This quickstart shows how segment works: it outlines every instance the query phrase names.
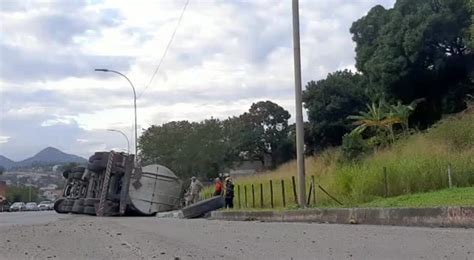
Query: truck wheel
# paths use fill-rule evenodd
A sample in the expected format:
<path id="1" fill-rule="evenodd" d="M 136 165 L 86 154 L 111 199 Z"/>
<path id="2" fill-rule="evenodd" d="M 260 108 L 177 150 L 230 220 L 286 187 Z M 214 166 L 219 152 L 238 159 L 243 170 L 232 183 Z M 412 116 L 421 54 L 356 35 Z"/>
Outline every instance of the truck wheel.
<path id="1" fill-rule="evenodd" d="M 72 206 L 62 206 L 62 211 L 65 211 L 63 212 L 68 213 L 72 211 Z"/>
<path id="2" fill-rule="evenodd" d="M 84 206 L 85 199 L 83 198 L 78 198 L 80 199 L 76 199 L 74 202 L 73 206 Z"/>
<path id="3" fill-rule="evenodd" d="M 109 155 L 109 152 L 95 152 L 94 155 L 93 155 L 89 158 L 89 162 L 92 162 L 98 160 L 107 160 Z"/>
<path id="4" fill-rule="evenodd" d="M 62 202 L 62 206 L 71 206 L 71 208 L 74 204 L 74 200 L 72 199 L 65 199 L 63 203 Z"/>
<path id="5" fill-rule="evenodd" d="M 97 173 L 99 173 L 106 169 L 107 164 L 107 160 L 94 160 L 88 164 L 88 169 Z"/>
<path id="6" fill-rule="evenodd" d="M 84 211 L 82 211 L 86 214 L 91 215 L 96 215 L 96 212 L 95 207 L 86 206 L 85 208 L 84 206 Z"/>
<path id="7" fill-rule="evenodd" d="M 74 205 L 71 210 L 72 213 L 80 214 L 84 212 L 85 207 L 83 206 Z"/>
<path id="8" fill-rule="evenodd" d="M 55 201 L 54 204 L 53 208 L 56 212 L 60 214 L 64 214 L 68 212 L 65 212 L 63 208 L 63 204 L 65 200 L 66 199 L 59 199 Z"/>
<path id="9" fill-rule="evenodd" d="M 87 198 L 84 200 L 84 204 L 83 205 L 87 207 L 94 207 L 96 203 L 99 203 L 100 201 L 100 199 L 94 198 Z"/>
<path id="10" fill-rule="evenodd" d="M 71 169 L 71 172 L 78 172 L 83 173 L 85 171 L 85 167 L 79 166 L 77 167 L 75 167 Z"/>
<path id="11" fill-rule="evenodd" d="M 71 170 L 65 170 L 65 172 L 64 170 L 62 174 L 65 179 L 68 179 L 68 177 L 71 172 Z"/>
<path id="12" fill-rule="evenodd" d="M 84 172 L 73 172 L 70 174 L 73 179 L 82 179 L 83 173 Z"/>

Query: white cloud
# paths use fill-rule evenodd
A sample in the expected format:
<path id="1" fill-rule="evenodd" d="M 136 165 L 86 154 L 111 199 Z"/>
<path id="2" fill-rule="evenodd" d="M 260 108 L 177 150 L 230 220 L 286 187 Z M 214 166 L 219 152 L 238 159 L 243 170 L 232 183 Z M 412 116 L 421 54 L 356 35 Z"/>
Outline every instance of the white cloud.
<path id="1" fill-rule="evenodd" d="M 7 143 L 10 138 L 10 136 L 1 136 L 0 134 L 0 143 Z"/>
<path id="2" fill-rule="evenodd" d="M 3 4 L 0 13 L 2 36 L 0 40 L 0 97 L 2 114 L 0 132 L 10 139 L 0 138 L 1 153 L 17 158 L 26 157 L 47 145 L 54 145 L 66 151 L 86 156 L 95 150 L 125 147 L 123 139 L 104 130 L 110 128 L 122 130 L 132 139 L 133 110 L 132 93 L 127 81 L 117 75 L 96 72 L 92 69 L 103 67 L 122 71 L 134 82 L 138 95 L 142 93 L 174 29 L 185 1 L 105 1 L 20 1 Z M 138 101 L 138 118 L 140 129 L 172 120 L 200 120 L 211 117 L 224 118 L 245 112 L 252 103 L 261 100 L 273 100 L 294 114 L 292 37 L 291 32 L 291 1 L 190 1 L 186 11 L 173 43 L 156 78 Z M 389 8 L 394 0 L 360 0 L 356 1 L 334 0 L 314 1 L 300 1 L 301 49 L 304 82 L 323 78 L 328 73 L 339 69 L 354 68 L 354 47 L 349 30 L 351 23 L 363 15 L 378 2 Z"/>

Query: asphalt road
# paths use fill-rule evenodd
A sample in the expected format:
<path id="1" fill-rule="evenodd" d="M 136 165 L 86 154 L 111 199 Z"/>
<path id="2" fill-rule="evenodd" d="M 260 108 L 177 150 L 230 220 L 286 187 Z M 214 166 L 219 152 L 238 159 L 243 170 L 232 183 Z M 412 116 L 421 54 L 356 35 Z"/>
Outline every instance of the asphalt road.
<path id="1" fill-rule="evenodd" d="M 0 259 L 183 259 L 474 259 L 474 229 L 424 228 L 380 226 L 278 223 L 236 222 L 197 220 L 160 219 L 152 217 L 103 218 L 72 215 L 59 215 L 53 212 L 26 212 L 22 213 L 0 213 Z"/>

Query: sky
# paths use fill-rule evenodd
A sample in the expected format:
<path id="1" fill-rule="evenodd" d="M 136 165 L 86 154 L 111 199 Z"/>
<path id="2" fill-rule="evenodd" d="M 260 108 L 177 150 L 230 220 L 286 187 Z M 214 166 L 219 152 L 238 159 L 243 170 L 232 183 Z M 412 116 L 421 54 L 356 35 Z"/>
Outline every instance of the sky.
<path id="1" fill-rule="evenodd" d="M 246 112 L 253 102 L 270 100 L 280 105 L 294 115 L 294 87 L 291 0 L 244 0 L 190 0 L 171 45 L 156 76 L 150 80 L 175 29 L 186 0 L 86 0 L 50 1 L 0 0 L 0 105 L 0 154 L 15 160 L 22 160 L 49 146 L 88 158 L 95 150 L 126 150 L 127 144 L 124 136 L 106 129 L 122 130 L 128 137 L 133 148 L 133 91 L 126 80 L 112 73 L 94 72 L 94 68 L 105 68 L 120 71 L 129 77 L 137 90 L 138 122 L 139 134 L 152 125 L 158 125 L 175 120 L 199 121 L 210 117 L 222 119 Z M 300 0 L 300 23 L 303 88 L 307 81 L 324 79 L 328 73 L 344 69 L 354 69 L 355 45 L 352 41 L 349 27 L 378 3 L 388 9 L 393 6 L 394 0 Z"/>

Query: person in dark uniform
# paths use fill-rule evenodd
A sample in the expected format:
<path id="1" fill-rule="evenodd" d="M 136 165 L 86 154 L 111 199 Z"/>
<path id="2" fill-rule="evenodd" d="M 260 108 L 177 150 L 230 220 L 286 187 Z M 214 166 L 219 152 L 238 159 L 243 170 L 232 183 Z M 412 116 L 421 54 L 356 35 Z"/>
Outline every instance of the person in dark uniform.
<path id="1" fill-rule="evenodd" d="M 233 208 L 234 190 L 234 185 L 231 178 L 229 177 L 228 176 L 225 180 L 225 208 Z"/>

